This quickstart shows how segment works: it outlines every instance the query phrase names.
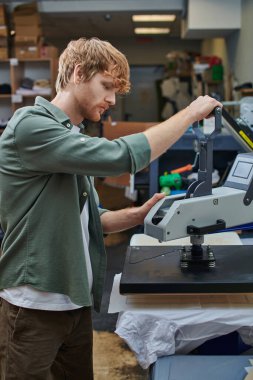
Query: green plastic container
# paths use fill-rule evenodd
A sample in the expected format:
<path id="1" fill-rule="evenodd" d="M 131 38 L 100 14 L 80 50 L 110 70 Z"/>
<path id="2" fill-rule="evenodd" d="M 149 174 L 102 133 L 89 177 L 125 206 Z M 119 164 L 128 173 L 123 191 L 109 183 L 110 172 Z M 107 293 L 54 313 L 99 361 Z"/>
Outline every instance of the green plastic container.
<path id="1" fill-rule="evenodd" d="M 176 190 L 180 190 L 182 186 L 182 179 L 180 174 L 178 173 L 175 173 L 171 174 L 165 174 L 159 178 L 159 183 L 162 188 L 167 187 L 171 188 L 175 188 Z"/>
<path id="2" fill-rule="evenodd" d="M 212 80 L 218 81 L 222 81 L 223 79 L 223 66 L 221 65 L 213 65 L 212 68 Z"/>

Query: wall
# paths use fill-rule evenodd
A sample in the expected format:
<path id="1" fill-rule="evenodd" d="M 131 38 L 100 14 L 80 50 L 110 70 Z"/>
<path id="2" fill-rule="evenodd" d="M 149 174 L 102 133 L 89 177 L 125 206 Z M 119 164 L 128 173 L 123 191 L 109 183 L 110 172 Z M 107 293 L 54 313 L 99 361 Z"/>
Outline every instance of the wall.
<path id="1" fill-rule="evenodd" d="M 214 38 L 212 39 L 207 39 L 202 41 L 201 48 L 201 54 L 205 56 L 206 55 L 212 55 L 220 57 L 222 60 L 224 71 L 224 82 L 225 98 L 226 100 L 230 100 L 231 96 L 231 69 L 229 60 L 228 55 L 226 42 L 225 38 Z"/>
<path id="2" fill-rule="evenodd" d="M 188 0 L 188 9 L 187 18 L 183 20 L 182 27 L 182 35 L 188 38 L 199 38 L 199 34 L 204 38 L 214 38 L 227 35 L 232 31 L 241 27 L 241 0 Z"/>
<path id="3" fill-rule="evenodd" d="M 185 40 L 178 38 L 166 37 L 162 38 L 162 37 L 157 38 L 153 37 L 145 37 L 139 38 L 135 37 L 131 38 L 118 38 L 107 38 L 107 40 L 126 55 L 130 65 L 155 65 L 164 64 L 166 61 L 165 57 L 168 52 L 174 50 L 181 50 L 193 52 L 200 52 L 201 46 L 201 39 L 190 40 Z M 57 40 L 57 46 L 61 52 L 66 46 L 70 39 L 64 40 Z"/>
<path id="4" fill-rule="evenodd" d="M 202 41 L 201 48 L 201 53 L 204 55 L 215 55 L 219 56 L 223 59 L 224 69 L 225 91 L 226 99 L 230 99 L 231 89 L 237 84 L 241 84 L 245 82 L 253 82 L 253 51 L 252 47 L 253 25 L 252 19 L 253 11 L 253 0 L 242 0 L 241 18 L 242 16 L 241 25 L 241 29 L 230 34 L 228 37 L 224 38 L 207 39 Z"/>
<path id="5" fill-rule="evenodd" d="M 160 37 L 158 41 L 156 38 L 150 38 L 120 39 L 110 39 L 110 41 L 113 45 L 119 49 L 126 55 L 130 65 L 157 65 L 166 63 L 166 59 L 165 57 L 167 53 L 174 50 L 181 51 L 195 52 L 199 53 L 201 49 L 201 40 L 183 40 L 179 38 L 169 38 L 171 37 L 163 38 Z"/>
<path id="6" fill-rule="evenodd" d="M 242 24 L 241 31 L 235 32 L 226 39 L 228 56 L 230 63 L 232 73 L 236 82 L 239 84 L 250 81 L 253 82 L 253 51 L 252 47 L 253 25 L 253 0 L 242 0 Z"/>
<path id="7" fill-rule="evenodd" d="M 111 43 L 126 55 L 131 67 L 131 76 L 132 88 L 130 93 L 125 97 L 118 98 L 117 104 L 112 112 L 112 116 L 113 120 L 124 120 L 127 115 L 130 121 L 147 121 L 151 122 L 160 120 L 160 113 L 158 96 L 157 91 L 157 80 L 163 78 L 163 67 L 166 63 L 166 54 L 174 50 L 200 53 L 201 45 L 201 40 L 185 40 L 174 38 L 161 38 L 160 36 L 159 41 L 155 38 L 129 39 L 110 39 Z"/>

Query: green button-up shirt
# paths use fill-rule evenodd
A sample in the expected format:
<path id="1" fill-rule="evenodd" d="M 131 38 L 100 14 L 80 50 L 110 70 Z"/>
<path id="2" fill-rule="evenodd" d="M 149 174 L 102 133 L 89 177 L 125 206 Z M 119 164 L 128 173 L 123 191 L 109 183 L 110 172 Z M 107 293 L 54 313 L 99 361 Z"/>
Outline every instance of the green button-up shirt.
<path id="1" fill-rule="evenodd" d="M 0 289 L 23 285 L 29 285 L 39 290 L 65 294 L 76 304 L 90 307 L 92 303 L 89 291 L 80 220 L 80 213 L 87 197 L 89 198 L 89 225 L 90 241 L 89 250 L 93 274 L 93 287 L 92 291 L 95 309 L 99 310 L 102 295 L 106 265 L 106 260 L 100 216 L 105 210 L 99 208 L 98 199 L 91 176 L 115 176 L 127 172 L 135 173 L 148 165 L 150 158 L 150 147 L 144 134 L 140 133 L 110 141 L 106 139 L 71 133 L 72 124 L 65 113 L 43 98 L 37 97 L 34 106 L 21 108 L 15 112 L 0 139 L 0 223 L 5 234 L 2 244 L 2 255 L 0 259 Z"/>

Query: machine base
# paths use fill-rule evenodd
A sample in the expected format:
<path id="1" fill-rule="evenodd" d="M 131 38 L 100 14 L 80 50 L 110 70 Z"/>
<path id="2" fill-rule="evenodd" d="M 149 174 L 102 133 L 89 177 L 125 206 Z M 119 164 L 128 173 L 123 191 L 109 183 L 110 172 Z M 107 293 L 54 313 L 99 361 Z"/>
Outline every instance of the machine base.
<path id="1" fill-rule="evenodd" d="M 221 246 L 212 246 L 212 250 L 215 256 L 216 262 L 215 267 L 211 268 L 204 266 L 190 266 L 187 268 L 181 268 L 180 263 L 180 258 L 181 246 L 134 246 L 128 247 L 123 271 L 120 284 L 120 294 L 147 293 L 242 293 L 253 293 L 253 246 L 249 245 L 235 246 L 223 245 Z"/>

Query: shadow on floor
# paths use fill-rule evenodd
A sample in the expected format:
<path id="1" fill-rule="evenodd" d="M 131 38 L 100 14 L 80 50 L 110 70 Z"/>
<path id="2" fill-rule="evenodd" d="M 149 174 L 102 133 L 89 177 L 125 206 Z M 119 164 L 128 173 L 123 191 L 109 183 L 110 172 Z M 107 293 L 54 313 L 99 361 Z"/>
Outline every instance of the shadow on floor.
<path id="1" fill-rule="evenodd" d="M 128 235 L 124 242 L 112 246 L 106 247 L 107 255 L 107 270 L 106 279 L 103 296 L 102 305 L 100 313 L 93 311 L 93 326 L 94 330 L 99 331 L 105 331 L 114 332 L 115 330 L 118 313 L 112 314 L 107 313 L 109 305 L 111 291 L 115 274 L 121 273 L 123 268 L 125 257 L 126 250 L 130 240 L 131 236 L 130 234 Z"/>

